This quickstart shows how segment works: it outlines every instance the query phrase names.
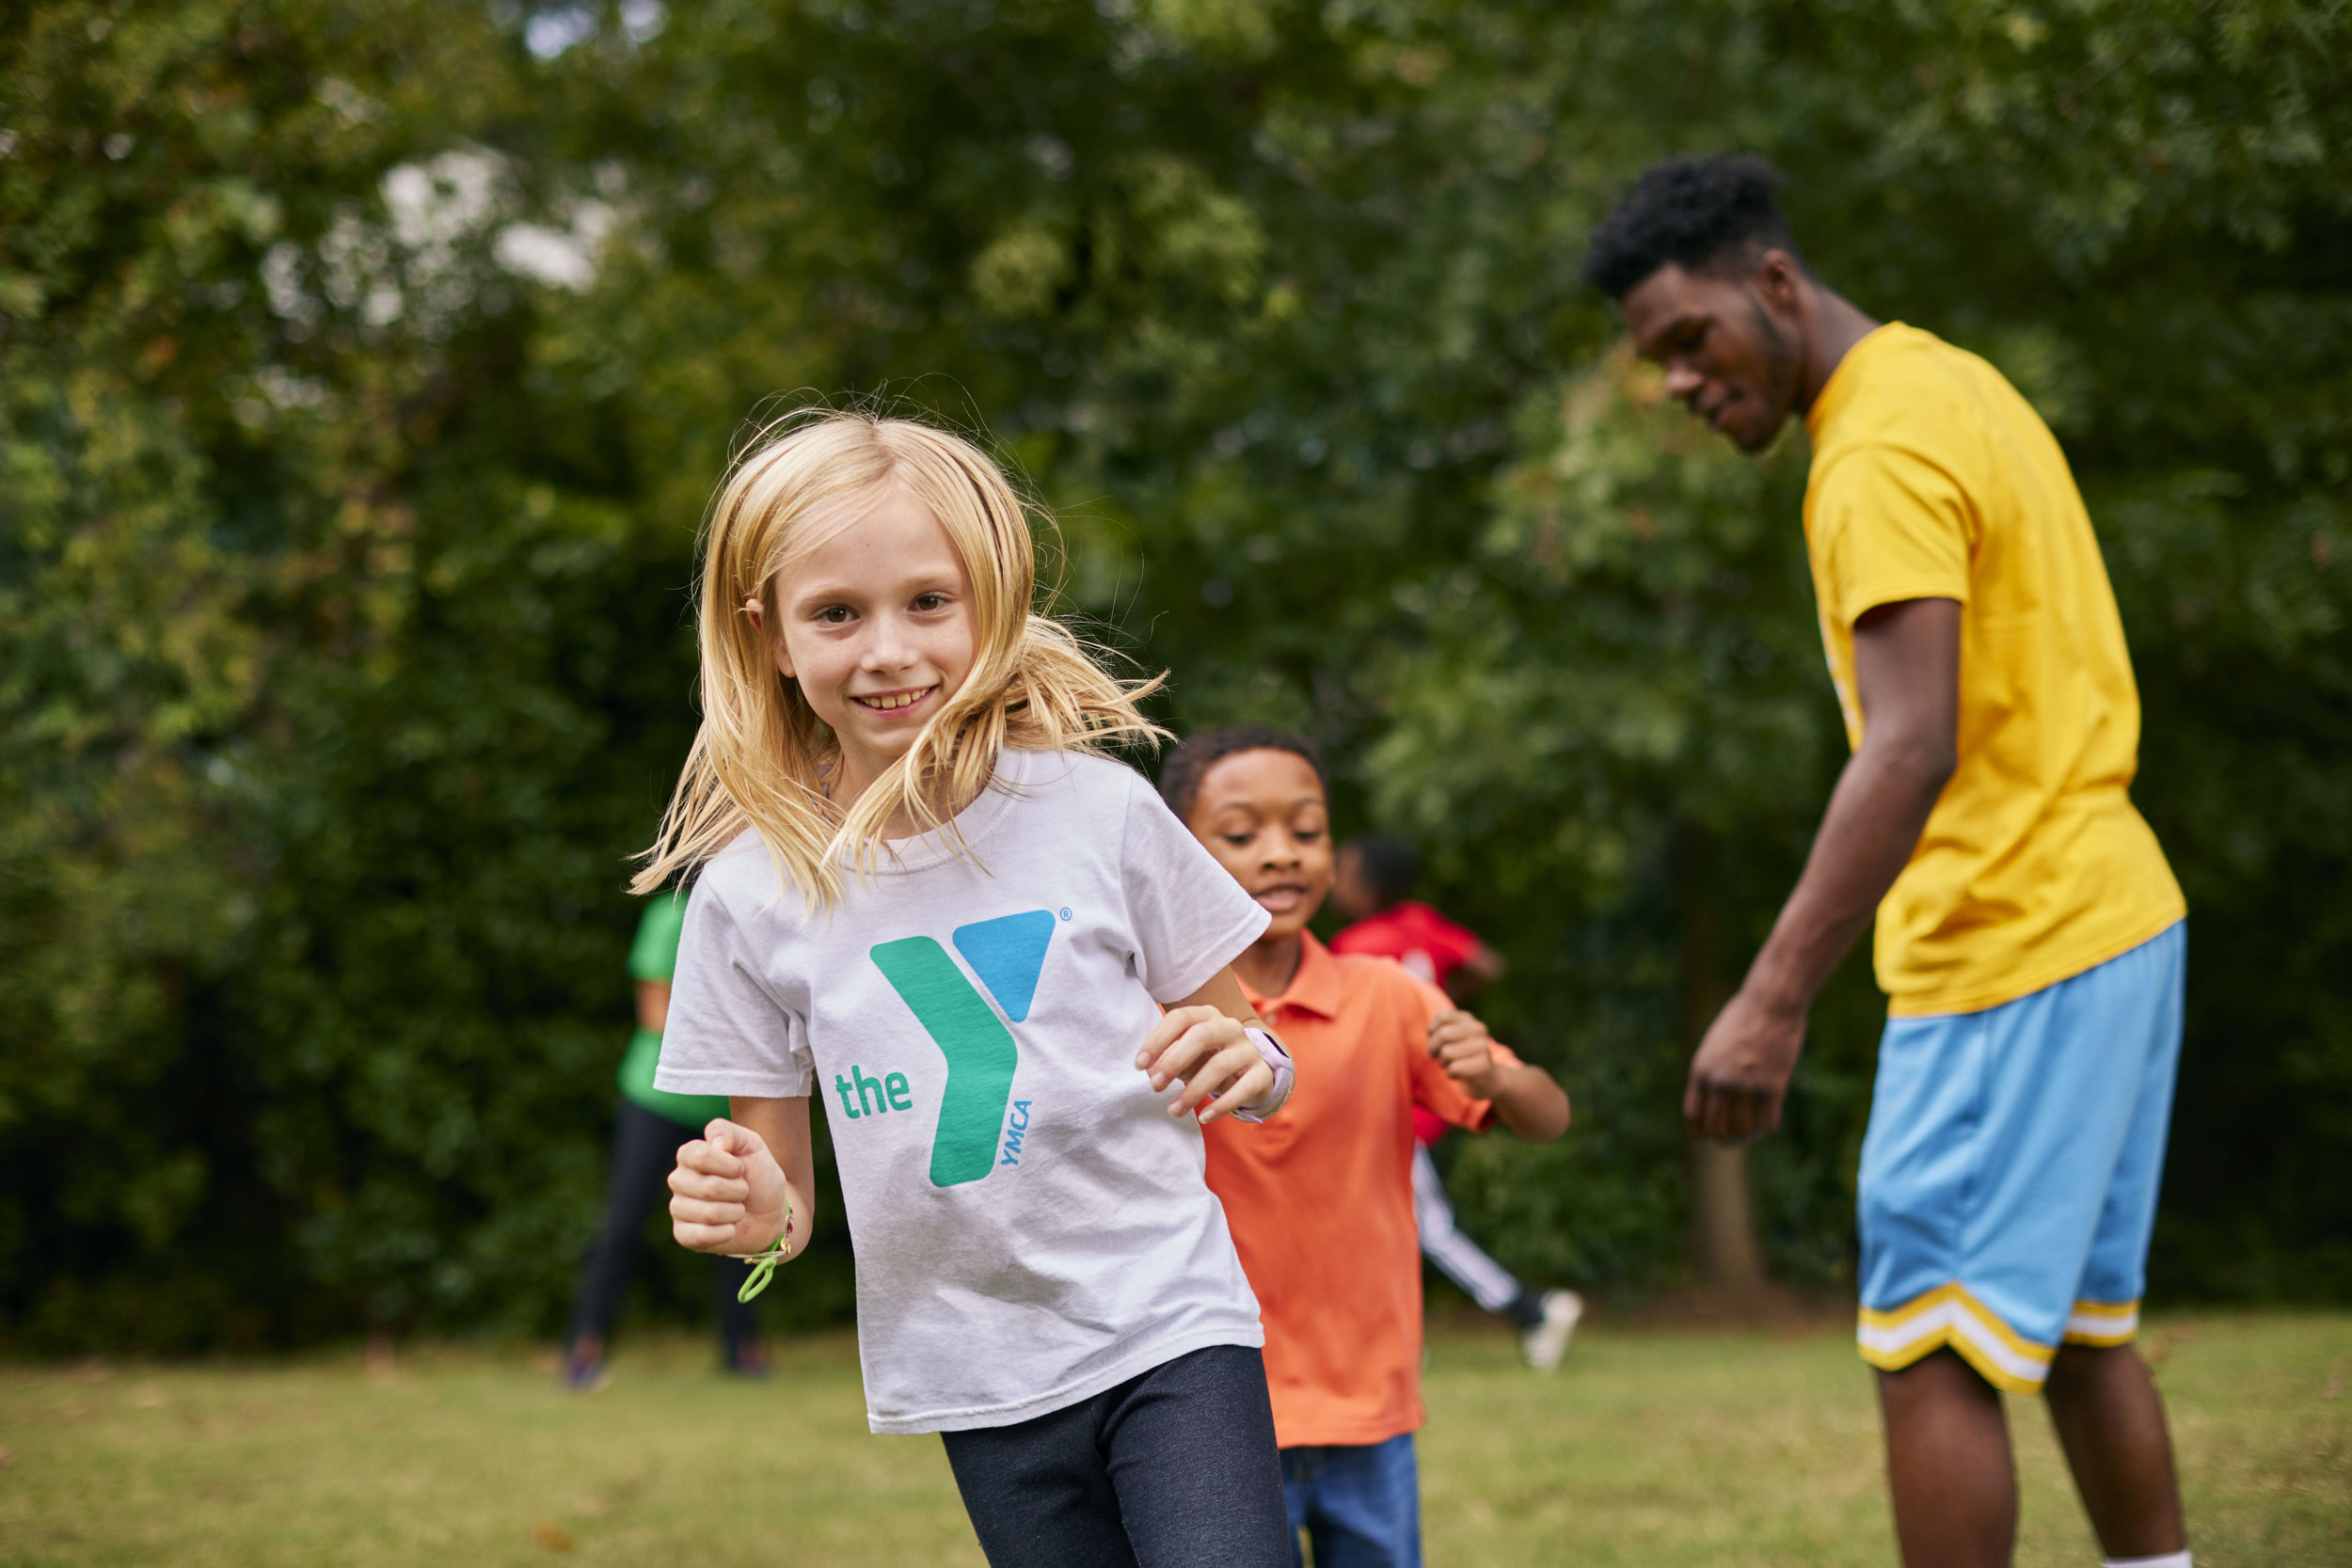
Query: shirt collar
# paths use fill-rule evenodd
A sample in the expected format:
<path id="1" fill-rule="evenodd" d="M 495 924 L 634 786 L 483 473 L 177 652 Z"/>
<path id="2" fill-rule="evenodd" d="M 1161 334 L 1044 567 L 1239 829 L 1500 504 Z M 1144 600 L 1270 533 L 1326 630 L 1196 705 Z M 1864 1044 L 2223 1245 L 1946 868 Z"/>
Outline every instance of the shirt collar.
<path id="1" fill-rule="evenodd" d="M 1302 931 L 1300 962 L 1286 990 L 1270 1003 L 1275 1009 L 1294 1008 L 1327 1019 L 1337 1018 L 1341 1005 L 1341 978 L 1335 958 L 1311 931 Z M 1269 1001 L 1244 981 L 1244 993 L 1253 1007 L 1264 1012 Z"/>

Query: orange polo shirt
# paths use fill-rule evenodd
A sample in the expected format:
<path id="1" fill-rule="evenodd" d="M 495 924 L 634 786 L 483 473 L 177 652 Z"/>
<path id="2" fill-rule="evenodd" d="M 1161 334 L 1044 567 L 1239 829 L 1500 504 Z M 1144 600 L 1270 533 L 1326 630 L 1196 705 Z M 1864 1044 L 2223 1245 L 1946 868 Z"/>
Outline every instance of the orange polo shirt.
<path id="1" fill-rule="evenodd" d="M 1491 1102 L 1471 1099 L 1426 1051 L 1429 1020 L 1454 1004 L 1388 958 L 1334 955 L 1311 934 L 1302 934 L 1302 960 L 1288 989 L 1277 999 L 1248 995 L 1294 1054 L 1296 1086 L 1284 1108 L 1262 1126 L 1221 1119 L 1206 1128 L 1207 1182 L 1222 1202 L 1242 1264 L 1261 1305 L 1265 1365 L 1279 1446 L 1371 1445 L 1420 1428 L 1424 1419 L 1419 1386 L 1422 1307 L 1418 1237 L 1412 1204 L 1413 1106 L 1422 1104 L 1451 1124 L 1481 1130 L 1494 1119 Z M 1518 1060 L 1497 1046 L 1498 1059 Z"/>

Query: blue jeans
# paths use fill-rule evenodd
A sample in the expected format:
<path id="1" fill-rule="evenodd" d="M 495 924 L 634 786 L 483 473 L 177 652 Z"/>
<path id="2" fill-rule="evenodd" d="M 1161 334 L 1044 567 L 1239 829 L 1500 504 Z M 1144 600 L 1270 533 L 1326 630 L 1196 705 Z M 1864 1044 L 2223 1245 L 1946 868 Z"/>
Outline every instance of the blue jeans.
<path id="1" fill-rule="evenodd" d="M 1295 1564 L 1304 1564 L 1296 1538 L 1303 1528 L 1313 1547 L 1315 1568 L 1422 1568 L 1417 1464 L 1413 1437 L 1409 1432 L 1375 1445 L 1285 1448 L 1279 1451 Z"/>

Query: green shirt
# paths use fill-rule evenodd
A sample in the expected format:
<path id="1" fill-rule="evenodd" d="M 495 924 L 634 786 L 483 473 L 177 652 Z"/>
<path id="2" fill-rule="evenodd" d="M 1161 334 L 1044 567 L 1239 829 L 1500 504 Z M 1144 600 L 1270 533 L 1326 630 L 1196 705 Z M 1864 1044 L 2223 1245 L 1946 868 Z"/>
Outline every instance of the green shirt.
<path id="1" fill-rule="evenodd" d="M 698 1129 L 712 1117 L 728 1116 L 729 1102 L 725 1097 L 683 1095 L 658 1090 L 653 1082 L 660 1056 L 660 1034 L 641 1025 L 634 1033 L 620 1064 L 617 1079 L 621 1093 L 631 1102 L 681 1125 Z M 687 902 L 686 891 L 679 889 L 655 897 L 646 907 L 629 954 L 628 972 L 636 981 L 669 981 L 674 975 Z"/>

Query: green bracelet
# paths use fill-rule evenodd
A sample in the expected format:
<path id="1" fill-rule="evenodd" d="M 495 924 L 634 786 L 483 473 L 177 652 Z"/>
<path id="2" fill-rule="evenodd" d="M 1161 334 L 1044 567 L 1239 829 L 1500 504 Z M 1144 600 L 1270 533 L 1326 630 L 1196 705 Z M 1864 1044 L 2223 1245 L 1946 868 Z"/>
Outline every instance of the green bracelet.
<path id="1" fill-rule="evenodd" d="M 739 1291 L 738 1301 L 748 1305 L 768 1287 L 777 1264 L 789 1259 L 792 1229 L 793 1212 L 787 1196 L 786 1205 L 784 1232 L 771 1249 L 740 1259 L 753 1271 Z"/>

